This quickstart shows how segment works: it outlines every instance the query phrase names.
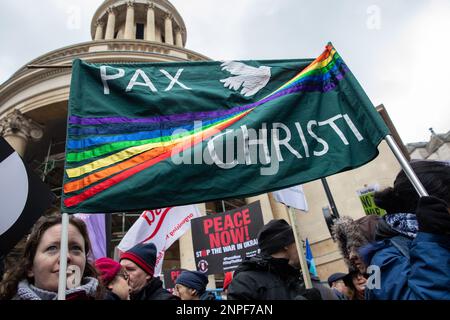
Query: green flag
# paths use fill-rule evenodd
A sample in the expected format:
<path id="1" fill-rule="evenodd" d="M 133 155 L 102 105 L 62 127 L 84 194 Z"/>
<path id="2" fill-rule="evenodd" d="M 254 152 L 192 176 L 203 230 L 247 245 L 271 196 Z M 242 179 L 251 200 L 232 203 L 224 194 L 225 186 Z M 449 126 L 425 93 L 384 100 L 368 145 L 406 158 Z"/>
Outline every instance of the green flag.
<path id="1" fill-rule="evenodd" d="M 330 43 L 317 59 L 256 61 L 198 62 L 131 64 L 89 64 L 79 60 L 74 61 L 70 96 L 62 210 L 69 213 L 114 212 L 168 207 L 234 197 L 245 197 L 296 185 L 361 166 L 376 157 L 378 144 L 389 133 L 387 128 L 357 81 Z"/>

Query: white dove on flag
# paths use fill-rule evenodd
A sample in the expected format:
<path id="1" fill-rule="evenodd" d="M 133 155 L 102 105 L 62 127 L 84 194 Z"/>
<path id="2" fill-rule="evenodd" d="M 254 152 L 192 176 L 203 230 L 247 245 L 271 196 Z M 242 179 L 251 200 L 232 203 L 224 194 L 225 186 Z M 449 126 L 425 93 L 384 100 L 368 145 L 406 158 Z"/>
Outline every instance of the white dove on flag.
<path id="1" fill-rule="evenodd" d="M 247 97 L 249 97 L 255 94 L 267 85 L 271 77 L 271 68 L 266 66 L 261 66 L 258 68 L 247 65 L 241 62 L 231 61 L 227 61 L 221 64 L 222 69 L 229 72 L 234 76 L 223 79 L 219 81 L 224 83 L 224 87 L 234 90 L 238 90 L 242 87 L 241 94 Z"/>

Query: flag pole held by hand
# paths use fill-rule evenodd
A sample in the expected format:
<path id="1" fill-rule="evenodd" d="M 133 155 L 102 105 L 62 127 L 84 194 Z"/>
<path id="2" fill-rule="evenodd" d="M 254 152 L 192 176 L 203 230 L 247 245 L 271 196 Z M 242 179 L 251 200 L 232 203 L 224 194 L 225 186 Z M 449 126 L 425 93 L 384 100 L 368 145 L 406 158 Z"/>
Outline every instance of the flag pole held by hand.
<path id="1" fill-rule="evenodd" d="M 60 260 L 59 273 L 58 296 L 58 300 L 65 300 L 65 294 L 67 285 L 66 282 L 67 265 L 68 247 L 68 235 L 69 215 L 66 213 L 62 213 L 61 237 L 60 250 Z"/>
<path id="2" fill-rule="evenodd" d="M 429 195 L 415 173 L 392 136 L 393 135 L 386 135 L 385 140 L 399 162 L 403 170 L 413 186 L 416 190 L 420 197 L 427 196 Z"/>

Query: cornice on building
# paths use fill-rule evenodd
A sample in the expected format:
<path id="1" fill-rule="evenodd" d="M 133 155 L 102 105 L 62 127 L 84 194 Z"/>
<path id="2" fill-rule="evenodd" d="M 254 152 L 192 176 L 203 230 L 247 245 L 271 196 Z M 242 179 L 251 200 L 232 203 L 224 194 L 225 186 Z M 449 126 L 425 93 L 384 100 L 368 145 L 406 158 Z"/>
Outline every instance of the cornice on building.
<path id="1" fill-rule="evenodd" d="M 438 150 L 442 145 L 446 143 L 450 143 L 450 131 L 446 132 L 448 133 L 441 134 L 437 134 L 431 135 L 430 140 L 427 142 L 418 142 L 408 143 L 406 146 L 408 150 L 408 151 L 411 155 L 416 149 L 423 149 L 425 150 L 427 154 L 426 158 L 427 158 L 432 154 Z"/>
<path id="2" fill-rule="evenodd" d="M 74 59 L 79 58 L 94 63 L 100 62 L 105 63 L 144 62 L 158 62 L 171 61 L 175 62 L 190 61 L 204 61 L 211 60 L 207 57 L 187 49 L 158 42 L 152 42 L 141 40 L 103 40 L 99 41 L 92 41 L 73 45 L 52 51 L 35 59 L 20 69 L 9 79 L 0 86 L 0 114 L 1 114 L 21 103 L 18 102 L 13 105 L 5 105 L 18 91 L 22 91 L 45 80 L 49 80 L 63 75 L 67 75 L 71 73 L 71 69 L 66 68 L 38 69 L 29 69 L 27 65 L 40 65 L 63 66 L 71 65 Z"/>

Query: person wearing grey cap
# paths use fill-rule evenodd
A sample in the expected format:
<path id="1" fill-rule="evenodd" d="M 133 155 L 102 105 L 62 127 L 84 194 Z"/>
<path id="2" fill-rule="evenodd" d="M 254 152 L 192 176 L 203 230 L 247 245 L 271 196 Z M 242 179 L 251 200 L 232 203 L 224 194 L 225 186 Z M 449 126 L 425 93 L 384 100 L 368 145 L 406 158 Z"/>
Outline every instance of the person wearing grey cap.
<path id="1" fill-rule="evenodd" d="M 300 269 L 300 262 L 295 243 L 294 233 L 292 227 L 283 219 L 274 219 L 263 226 L 258 235 L 258 243 L 261 253 L 255 256 L 244 260 L 235 271 L 233 279 L 228 288 L 228 294 L 227 298 L 230 300 L 292 300 L 296 299 L 305 300 L 320 300 L 323 298 L 322 289 L 330 290 L 330 294 L 335 300 L 335 296 L 330 289 L 320 285 L 322 288 L 305 289 L 305 287 Z"/>
<path id="2" fill-rule="evenodd" d="M 328 281 L 327 281 L 330 287 L 333 291 L 339 300 L 349 300 L 350 293 L 348 288 L 345 283 L 344 280 L 347 275 L 346 273 L 342 273 L 338 272 L 333 274 L 329 276 Z"/>

